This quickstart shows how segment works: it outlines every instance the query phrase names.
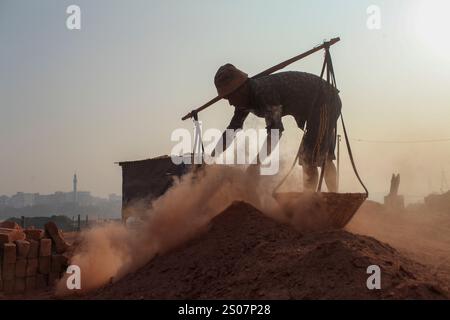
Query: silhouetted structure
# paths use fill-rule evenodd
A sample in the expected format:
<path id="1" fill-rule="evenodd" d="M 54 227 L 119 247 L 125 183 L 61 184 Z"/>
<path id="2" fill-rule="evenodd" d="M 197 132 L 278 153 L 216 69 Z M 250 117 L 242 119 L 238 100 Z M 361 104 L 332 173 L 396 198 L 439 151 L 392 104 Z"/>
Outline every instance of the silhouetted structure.
<path id="1" fill-rule="evenodd" d="M 77 176 L 78 175 L 74 174 L 73 181 L 73 202 L 76 203 L 77 203 L 78 199 L 77 194 Z"/>
<path id="2" fill-rule="evenodd" d="M 400 174 L 395 175 L 394 173 L 391 178 L 390 191 L 388 195 L 384 197 L 384 204 L 390 209 L 401 209 L 401 210 L 405 208 L 404 203 L 404 198 L 402 195 L 398 195 L 399 188 L 400 182 Z"/>
<path id="3" fill-rule="evenodd" d="M 446 213 L 450 214 L 450 191 L 447 192 L 442 194 L 432 194 L 424 198 L 425 203 L 429 209 L 433 210 L 433 211 Z"/>
<path id="4" fill-rule="evenodd" d="M 177 165 L 173 163 L 172 159 L 168 156 L 163 156 L 155 158 L 137 161 L 120 162 L 118 163 L 122 168 L 122 175 L 123 179 L 122 186 L 122 219 L 125 223 L 130 216 L 136 216 L 137 212 L 142 210 L 133 210 L 134 206 L 147 207 L 151 206 L 151 202 L 165 193 L 172 185 L 175 177 L 179 177 L 188 171 L 188 166 L 183 164 Z"/>

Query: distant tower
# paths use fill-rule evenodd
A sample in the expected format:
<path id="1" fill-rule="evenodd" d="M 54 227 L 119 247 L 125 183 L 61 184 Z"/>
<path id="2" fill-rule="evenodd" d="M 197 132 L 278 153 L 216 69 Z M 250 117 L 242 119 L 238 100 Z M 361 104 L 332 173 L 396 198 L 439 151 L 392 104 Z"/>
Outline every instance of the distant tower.
<path id="1" fill-rule="evenodd" d="M 73 179 L 73 199 L 74 203 L 77 203 L 77 176 L 75 172 Z"/>

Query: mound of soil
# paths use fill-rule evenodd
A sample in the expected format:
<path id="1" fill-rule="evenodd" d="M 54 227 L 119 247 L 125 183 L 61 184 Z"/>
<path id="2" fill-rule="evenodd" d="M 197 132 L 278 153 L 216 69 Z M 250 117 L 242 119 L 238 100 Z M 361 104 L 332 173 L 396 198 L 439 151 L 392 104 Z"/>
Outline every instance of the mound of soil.
<path id="1" fill-rule="evenodd" d="M 265 216 L 250 205 L 237 201 L 212 221 L 209 230 L 202 235 L 170 253 L 155 258 L 141 269 L 84 297 L 91 299 L 449 299 L 449 293 L 437 278 L 427 272 L 426 267 L 405 257 L 388 245 L 366 236 L 358 236 L 345 231 L 333 231 L 305 234 L 301 234 L 289 226 L 281 224 Z M 378 265 L 381 269 L 381 290 L 369 290 L 365 284 L 369 276 L 366 271 L 370 265 Z"/>

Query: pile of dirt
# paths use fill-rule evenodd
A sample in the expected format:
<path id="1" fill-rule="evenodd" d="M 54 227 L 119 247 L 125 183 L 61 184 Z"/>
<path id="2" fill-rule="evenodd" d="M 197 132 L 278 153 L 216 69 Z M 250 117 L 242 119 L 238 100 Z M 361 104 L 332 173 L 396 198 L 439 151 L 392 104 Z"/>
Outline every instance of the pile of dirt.
<path id="1" fill-rule="evenodd" d="M 289 226 L 273 221 L 248 204 L 236 202 L 212 221 L 208 231 L 183 246 L 164 255 L 156 257 L 141 269 L 124 277 L 117 282 L 110 284 L 83 297 L 90 299 L 349 299 L 449 299 L 449 292 L 438 278 L 428 273 L 426 267 L 405 257 L 388 245 L 369 237 L 355 235 L 345 231 L 333 231 L 305 234 L 301 234 Z M 369 290 L 366 284 L 368 277 L 367 268 L 372 265 L 378 265 L 381 269 L 381 290 Z"/>

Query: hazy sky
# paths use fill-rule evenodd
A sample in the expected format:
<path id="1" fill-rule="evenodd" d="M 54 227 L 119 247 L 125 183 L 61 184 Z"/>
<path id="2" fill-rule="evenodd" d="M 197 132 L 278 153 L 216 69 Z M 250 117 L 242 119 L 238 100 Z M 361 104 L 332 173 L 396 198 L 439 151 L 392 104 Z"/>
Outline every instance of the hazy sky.
<path id="1" fill-rule="evenodd" d="M 265 1 L 259 0 L 229 1 L 70 0 L 0 0 L 0 190 L 0 194 L 12 194 L 18 191 L 48 193 L 58 190 L 70 190 L 73 171 L 79 174 L 79 189 L 92 191 L 96 196 L 121 191 L 121 172 L 115 161 L 144 159 L 169 153 L 174 143 L 170 142 L 170 134 L 177 127 L 191 128 L 191 121 L 181 122 L 180 118 L 188 111 L 215 96 L 213 76 L 220 65 L 230 62 L 252 75 L 337 35 L 343 40 L 332 49 L 337 79 L 344 105 L 343 112 L 352 138 L 375 140 L 414 140 L 450 138 L 450 64 L 448 39 L 450 3 L 446 1 L 395 0 L 391 1 L 338 0 L 300 1 Z M 426 144 L 372 144 L 353 141 L 354 151 L 361 174 L 372 192 L 386 192 L 391 172 L 403 173 L 402 187 L 405 194 L 416 195 L 439 189 L 441 172 L 445 170 L 450 181 L 450 142 Z M 226 128 L 233 111 L 224 101 L 200 115 L 206 127 Z M 66 7 L 74 3 L 81 8 L 81 30 L 69 31 L 66 27 Z M 318 54 L 287 68 L 320 73 L 322 54 Z M 371 3 L 381 8 L 381 30 L 369 30 L 366 25 L 368 7 Z M 292 119 L 285 119 L 287 131 L 283 138 L 296 146 L 301 136 Z M 354 181 L 344 156 L 343 187 L 352 190 Z"/>

